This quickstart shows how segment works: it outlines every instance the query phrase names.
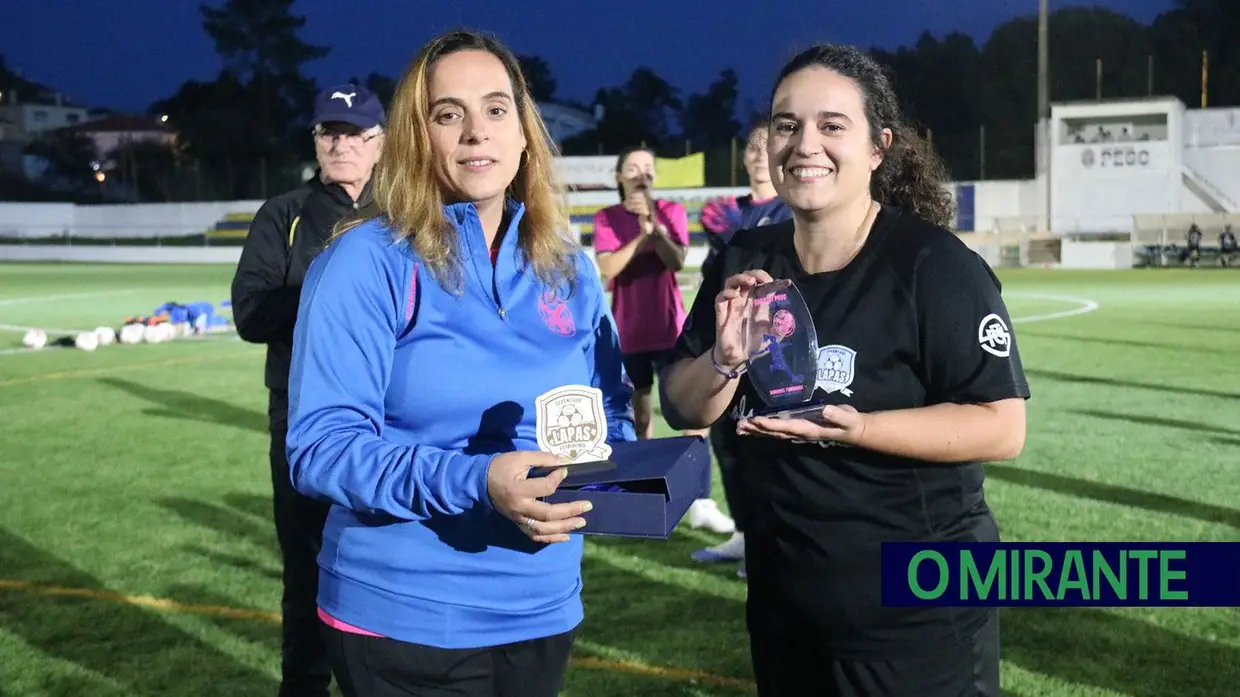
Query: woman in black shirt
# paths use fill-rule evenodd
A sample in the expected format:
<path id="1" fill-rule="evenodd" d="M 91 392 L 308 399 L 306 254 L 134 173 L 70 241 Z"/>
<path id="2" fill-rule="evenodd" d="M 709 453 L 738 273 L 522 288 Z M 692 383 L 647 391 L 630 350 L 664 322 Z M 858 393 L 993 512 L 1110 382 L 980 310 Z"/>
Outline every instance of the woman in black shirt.
<path id="1" fill-rule="evenodd" d="M 999 696 L 998 620 L 994 608 L 884 607 L 881 601 L 880 549 L 884 541 L 998 541 L 998 530 L 984 498 L 982 462 L 1015 458 L 1024 446 L 1027 387 L 998 280 L 984 261 L 946 229 L 953 217 L 945 169 L 927 144 L 904 122 L 889 80 L 874 60 L 852 47 L 816 46 L 795 57 L 782 71 L 772 95 L 769 166 L 780 196 L 793 210 L 793 220 L 755 233 L 739 232 L 702 284 L 678 345 L 678 357 L 661 381 L 664 416 L 675 429 L 703 428 L 724 417 L 744 436 L 735 447 L 751 509 L 747 533 L 748 623 L 759 694 L 918 697 Z M 752 418 L 752 409 L 765 406 L 743 369 L 740 317 L 750 289 L 773 278 L 793 280 L 813 315 L 818 341 L 816 396 L 826 404 L 817 420 Z"/>

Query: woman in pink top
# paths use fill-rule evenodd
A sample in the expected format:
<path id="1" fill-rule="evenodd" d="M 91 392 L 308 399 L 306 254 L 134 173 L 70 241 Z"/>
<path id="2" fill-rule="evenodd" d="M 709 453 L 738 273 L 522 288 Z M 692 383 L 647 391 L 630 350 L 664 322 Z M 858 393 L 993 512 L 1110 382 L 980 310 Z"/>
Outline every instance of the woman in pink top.
<path id="1" fill-rule="evenodd" d="M 654 435 L 652 390 L 656 374 L 674 359 L 674 350 L 687 314 L 676 275 L 684 266 L 690 240 L 686 210 L 681 203 L 653 198 L 657 161 L 654 152 L 643 147 L 624 151 L 617 160 L 616 177 L 621 202 L 596 212 L 593 223 L 593 241 L 598 267 L 612 291 L 612 308 L 618 331 L 624 365 L 633 387 L 634 425 L 638 439 L 650 439 Z M 691 527 L 704 527 L 722 534 L 734 532 L 734 522 L 721 512 L 713 500 L 702 499 L 693 505 L 686 517 Z M 708 431 L 694 431 L 693 435 L 706 435 Z"/>

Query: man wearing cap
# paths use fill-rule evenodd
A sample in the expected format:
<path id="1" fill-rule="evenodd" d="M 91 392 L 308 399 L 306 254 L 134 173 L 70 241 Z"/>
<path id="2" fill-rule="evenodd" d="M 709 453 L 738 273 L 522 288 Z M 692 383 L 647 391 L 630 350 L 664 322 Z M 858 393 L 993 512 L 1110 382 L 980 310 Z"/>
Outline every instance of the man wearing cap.
<path id="1" fill-rule="evenodd" d="M 329 505 L 303 496 L 292 488 L 285 452 L 288 403 L 287 386 L 292 349 L 293 334 L 304 276 L 311 261 L 323 249 L 338 221 L 371 202 L 370 179 L 384 140 L 385 110 L 376 96 L 361 86 L 349 84 L 324 89 L 317 97 L 312 125 L 318 169 L 314 177 L 299 188 L 266 201 L 253 219 L 231 287 L 234 324 L 242 340 L 267 345 L 265 383 L 269 393 L 270 462 L 275 526 L 283 560 L 283 646 L 280 697 L 328 697 L 331 678 L 330 666 L 317 615 L 318 555 Z"/>

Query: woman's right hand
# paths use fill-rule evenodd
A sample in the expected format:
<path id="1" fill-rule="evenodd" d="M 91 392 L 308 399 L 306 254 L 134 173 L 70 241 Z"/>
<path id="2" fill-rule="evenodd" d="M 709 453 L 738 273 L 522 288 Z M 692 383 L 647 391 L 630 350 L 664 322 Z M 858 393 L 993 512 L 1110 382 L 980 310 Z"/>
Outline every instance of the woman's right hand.
<path id="1" fill-rule="evenodd" d="M 747 358 L 742 334 L 745 313 L 749 303 L 750 291 L 756 286 L 774 281 L 767 271 L 757 269 L 734 275 L 725 281 L 723 290 L 716 296 L 715 303 L 717 332 L 714 359 L 724 369 L 735 370 L 744 364 Z"/>
<path id="2" fill-rule="evenodd" d="M 649 217 L 650 213 L 647 196 L 645 191 L 635 189 L 626 195 L 623 205 L 625 209 L 634 214 L 643 220 Z"/>
<path id="3" fill-rule="evenodd" d="M 551 504 L 537 500 L 554 493 L 569 472 L 557 456 L 543 451 L 510 451 L 499 455 L 491 461 L 487 474 L 488 493 L 494 506 L 534 541 L 544 543 L 565 542 L 571 539 L 567 533 L 584 527 L 587 521 L 579 517 L 593 508 L 588 501 Z M 555 468 L 545 477 L 528 478 L 531 468 Z"/>

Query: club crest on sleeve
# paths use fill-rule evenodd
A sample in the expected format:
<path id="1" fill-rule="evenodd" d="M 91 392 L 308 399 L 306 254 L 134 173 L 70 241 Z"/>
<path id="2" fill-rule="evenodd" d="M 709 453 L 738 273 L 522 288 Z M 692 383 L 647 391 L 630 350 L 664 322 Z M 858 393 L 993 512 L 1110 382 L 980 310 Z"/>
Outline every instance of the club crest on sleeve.
<path id="1" fill-rule="evenodd" d="M 832 344 L 820 348 L 817 357 L 817 370 L 816 389 L 821 389 L 828 394 L 838 391 L 846 396 L 852 396 L 852 392 L 849 388 L 854 378 L 856 351 L 846 346 Z"/>
<path id="2" fill-rule="evenodd" d="M 985 316 L 980 323 L 978 329 L 978 341 L 981 348 L 988 353 L 997 357 L 1008 357 L 1010 354 L 1012 339 L 1011 333 L 1007 325 L 999 315 L 992 313 Z"/>
<path id="3" fill-rule="evenodd" d="M 536 437 L 540 449 L 555 454 L 575 464 L 605 460 L 610 457 L 611 448 L 607 443 L 607 422 L 601 389 L 579 385 L 560 386 L 536 398 Z"/>

